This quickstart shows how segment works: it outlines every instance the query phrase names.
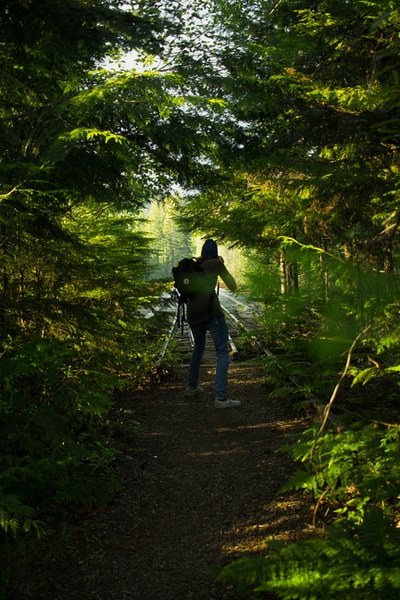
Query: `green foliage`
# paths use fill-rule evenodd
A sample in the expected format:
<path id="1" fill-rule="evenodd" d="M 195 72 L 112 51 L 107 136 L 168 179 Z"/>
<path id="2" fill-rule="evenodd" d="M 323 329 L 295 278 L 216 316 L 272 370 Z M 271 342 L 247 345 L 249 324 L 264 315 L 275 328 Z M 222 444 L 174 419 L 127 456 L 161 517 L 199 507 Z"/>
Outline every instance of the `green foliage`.
<path id="1" fill-rule="evenodd" d="M 40 269 L 47 276 L 38 280 L 25 278 L 25 291 L 14 326 L 23 321 L 20 336 L 7 336 L 2 345 L 0 364 L 0 390 L 1 436 L 3 442 L 1 487 L 3 495 L 2 526 L 7 531 L 19 536 L 24 531 L 35 529 L 40 531 L 51 524 L 52 514 L 62 506 L 72 508 L 81 505 L 105 504 L 119 488 L 112 468 L 115 457 L 115 451 L 104 429 L 113 390 L 136 385 L 148 376 L 158 345 L 157 336 L 161 322 L 143 318 L 141 311 L 158 291 L 154 284 L 146 282 L 146 241 L 136 230 L 136 220 L 129 216 L 116 215 L 107 207 L 100 211 L 95 207 L 85 206 L 72 211 L 72 219 L 64 222 L 64 229 L 69 228 L 69 237 L 64 242 L 69 251 L 68 258 L 62 254 L 62 246 L 54 257 L 43 255 L 43 265 Z M 61 260 L 64 268 L 59 272 Z"/>
<path id="2" fill-rule="evenodd" d="M 289 236 L 301 242 L 329 250 L 331 255 L 378 269 L 391 270 L 398 246 L 398 222 L 397 218 L 398 172 L 396 157 L 398 126 L 396 91 L 397 72 L 396 47 L 398 36 L 398 11 L 391 2 L 318 2 L 311 6 L 304 1 L 271 3 L 229 3 L 222 0 L 213 3 L 217 20 L 219 12 L 231 37 L 223 51 L 217 42 L 211 61 L 219 60 L 223 76 L 208 80 L 209 87 L 229 99 L 224 126 L 224 136 L 214 160 L 219 160 L 223 182 L 199 198 L 187 199 L 183 219 L 186 224 L 208 233 L 259 248 L 276 248 L 279 236 Z M 200 73 L 195 69 L 193 78 L 196 84 Z M 215 126 L 221 129 L 221 121 L 215 117 Z"/>
<path id="3" fill-rule="evenodd" d="M 18 0 L 3 3 L 0 13 L 2 76 L 0 84 L 0 244 L 1 268 L 0 291 L 0 507 L 2 540 L 47 532 L 61 514 L 82 505 L 105 504 L 120 487 L 113 468 L 117 453 L 106 426 L 115 390 L 136 386 L 148 376 L 157 345 L 161 320 L 144 318 L 145 309 L 163 288 L 148 281 L 150 250 L 136 214 L 154 192 L 157 173 L 159 191 L 170 183 L 171 175 L 184 168 L 178 159 L 169 161 L 166 139 L 170 140 L 171 114 L 179 112 L 182 101 L 176 93 L 179 78 L 152 72 L 112 72 L 100 67 L 107 57 L 135 47 L 136 53 L 160 51 L 168 24 L 154 7 L 143 5 L 134 12 L 120 1 L 64 2 L 56 0 L 28 3 Z"/>
<path id="4" fill-rule="evenodd" d="M 41 530 L 51 522 L 51 514 L 55 512 L 58 506 L 78 506 L 84 504 L 103 504 L 110 500 L 118 485 L 110 470 L 115 454 L 102 431 L 104 418 L 111 402 L 104 388 L 104 375 L 87 365 L 83 368 L 80 363 L 82 356 L 56 340 L 41 338 L 34 338 L 28 342 L 17 341 L 5 347 L 0 361 L 1 401 L 1 475 L 0 479 L 1 501 L 1 527 L 6 531 L 18 536 L 22 531 Z"/>
<path id="5" fill-rule="evenodd" d="M 178 226 L 173 218 L 174 204 L 174 198 L 167 198 L 163 202 L 155 201 L 144 211 L 144 216 L 146 220 L 143 225 L 143 229 L 148 232 L 149 237 L 151 237 L 152 257 L 152 277 L 159 277 L 164 278 L 170 281 L 172 277 L 171 266 L 177 263 L 183 256 L 195 256 L 195 249 L 190 232 L 179 230 Z"/>
<path id="6" fill-rule="evenodd" d="M 275 593 L 284 600 L 319 600 L 323 598 L 335 600 L 340 594 L 350 600 L 381 600 L 398 598 L 400 585 L 399 552 L 400 533 L 395 523 L 386 517 L 377 508 L 366 513 L 363 523 L 350 527 L 331 527 L 323 536 L 286 546 L 281 543 L 272 543 L 268 545 L 268 554 L 267 558 L 248 559 L 244 558 L 222 569 L 217 579 L 236 583 L 240 593 L 252 592 L 252 597 L 258 597 L 267 591 Z"/>
<path id="7" fill-rule="evenodd" d="M 385 407 L 388 426 L 370 423 L 364 415 L 340 433 L 308 431 L 293 447 L 294 458 L 304 463 L 291 484 L 313 493 L 318 507 L 334 509 L 342 524 L 325 538 L 280 550 L 265 572 L 265 560 L 243 566 L 242 581 L 295 598 L 331 597 L 341 591 L 349 598 L 395 597 L 399 579 L 395 564 L 398 542 L 392 522 L 399 496 L 398 433 L 391 402 L 397 397 L 400 360 L 398 286 L 399 235 L 398 102 L 398 57 L 399 11 L 392 0 L 325 0 L 310 4 L 304 0 L 248 2 L 217 0 L 192 4 L 139 1 L 130 7 L 116 0 L 30 2 L 7 0 L 0 11 L 2 77 L 0 84 L 0 418 L 0 517 L 5 539 L 48 530 L 59 511 L 108 501 L 118 487 L 112 469 L 116 452 L 105 428 L 113 390 L 136 385 L 147 375 L 157 343 L 158 317 L 144 319 L 147 306 L 161 289 L 148 280 L 151 248 L 136 216 L 150 198 L 170 194 L 172 183 L 187 189 L 179 215 L 183 228 L 256 250 L 262 263 L 250 276 L 255 296 L 265 302 L 264 339 L 287 352 L 284 374 L 301 375 L 299 389 L 326 401 L 354 338 L 365 332 L 344 381 L 348 412 L 360 407 L 359 389 L 368 390 Z M 101 67 L 106 57 L 130 49 L 138 56 L 160 53 L 162 70 L 156 71 L 152 59 L 141 69 L 109 71 Z M 161 54 L 169 43 L 169 63 Z M 372 539 L 372 522 L 380 534 Z"/>
<path id="8" fill-rule="evenodd" d="M 315 498 L 315 520 L 326 515 L 337 523 L 328 536 L 278 549 L 269 545 L 269 558 L 246 559 L 223 571 L 243 591 L 274 592 L 283 598 L 397 598 L 399 584 L 396 519 L 399 493 L 398 391 L 400 355 L 398 262 L 400 257 L 398 197 L 398 58 L 399 10 L 392 1 L 338 1 L 229 2 L 218 0 L 212 3 L 214 23 L 223 23 L 222 34 L 230 43 L 212 45 L 210 64 L 201 65 L 208 75 L 203 89 L 227 99 L 224 120 L 212 114 L 209 122 L 223 133 L 209 160 L 217 162 L 222 180 L 197 196 L 184 197 L 179 221 L 186 227 L 222 241 L 254 248 L 261 260 L 249 278 L 253 295 L 265 303 L 263 338 L 278 355 L 280 369 L 269 360 L 265 371 L 276 384 L 275 394 L 287 394 L 301 406 L 327 406 L 330 397 L 340 411 L 338 428 L 333 417 L 322 429 L 314 427 L 287 449 L 301 466 L 284 489 L 298 488 Z M 193 60 L 189 82 L 199 90 L 200 71 Z M 220 77 L 208 73 L 218 64 Z M 347 358 L 350 363 L 342 379 Z"/>
<path id="9" fill-rule="evenodd" d="M 285 546 L 269 543 L 267 557 L 247 558 L 222 569 L 220 578 L 236 584 L 239 591 L 257 597 L 267 591 L 276 593 L 282 599 L 303 599 L 334 598 L 341 593 L 347 598 L 397 598 L 400 582 L 398 567 L 398 530 L 397 525 L 400 494 L 398 400 L 398 367 L 400 360 L 400 339 L 398 327 L 398 276 L 366 272 L 326 256 L 323 250 L 303 247 L 296 258 L 309 285 L 309 289 L 300 288 L 298 293 L 284 298 L 283 307 L 273 303 L 269 308 L 266 326 L 271 340 L 283 342 L 286 353 L 281 380 L 289 375 L 300 377 L 296 397 L 301 391 L 309 397 L 301 405 L 320 400 L 325 405 L 343 368 L 348 351 L 356 333 L 365 328 L 365 333 L 351 355 L 350 367 L 339 389 L 339 419 L 328 420 L 324 428 L 319 424 L 304 432 L 300 438 L 292 439 L 285 449 L 300 466 L 282 489 L 282 494 L 291 489 L 302 490 L 315 501 L 314 521 L 324 522 L 328 518 L 335 523 L 321 538 L 316 533 L 314 539 Z M 329 298 L 324 302 L 316 303 L 313 294 L 318 287 L 318 263 L 312 260 L 315 255 L 324 257 L 324 269 L 328 260 L 331 283 Z M 300 369 L 296 372 L 296 358 L 301 358 Z M 278 395 L 284 391 L 282 384 L 277 390 Z M 286 392 L 293 396 L 293 387 Z"/>
<path id="10" fill-rule="evenodd" d="M 303 464 L 302 469 L 297 470 L 284 487 L 283 491 L 293 488 L 300 489 L 312 494 L 318 505 L 323 504 L 325 512 L 327 507 L 348 520 L 361 523 L 369 507 L 379 507 L 388 514 L 392 514 L 397 510 L 400 491 L 400 472 L 397 466 L 397 458 L 400 447 L 400 427 L 384 428 L 374 424 L 363 425 L 350 423 L 343 432 L 327 432 L 317 437 L 316 427 L 306 431 L 294 445 L 286 448 L 295 460 Z"/>

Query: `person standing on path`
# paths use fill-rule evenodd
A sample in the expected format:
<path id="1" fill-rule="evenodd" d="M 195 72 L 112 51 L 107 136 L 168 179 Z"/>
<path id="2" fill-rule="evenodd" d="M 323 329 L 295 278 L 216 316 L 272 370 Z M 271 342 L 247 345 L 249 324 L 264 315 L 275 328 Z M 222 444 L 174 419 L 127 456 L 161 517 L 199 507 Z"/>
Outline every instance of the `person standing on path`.
<path id="1" fill-rule="evenodd" d="M 195 396 L 204 390 L 198 386 L 200 371 L 201 361 L 205 348 L 207 330 L 211 334 L 216 352 L 215 399 L 214 408 L 228 408 L 240 406 L 240 401 L 227 399 L 226 394 L 229 364 L 230 362 L 228 329 L 223 311 L 215 290 L 219 276 L 231 291 L 235 291 L 237 287 L 235 280 L 226 267 L 222 258 L 218 256 L 218 250 L 217 243 L 212 239 L 207 239 L 203 245 L 199 261 L 204 273 L 204 290 L 188 300 L 187 313 L 187 320 L 193 334 L 194 346 L 191 356 L 189 369 L 188 384 L 185 391 L 185 396 Z"/>

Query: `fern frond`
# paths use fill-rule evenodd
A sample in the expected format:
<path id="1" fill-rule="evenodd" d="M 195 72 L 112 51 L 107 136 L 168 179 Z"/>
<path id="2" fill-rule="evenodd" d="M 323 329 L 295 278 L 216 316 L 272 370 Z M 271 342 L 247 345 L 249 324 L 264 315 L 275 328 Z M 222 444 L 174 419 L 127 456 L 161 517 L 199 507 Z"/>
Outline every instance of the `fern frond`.
<path id="1" fill-rule="evenodd" d="M 281 542 L 269 543 L 268 548 L 268 558 L 243 559 L 220 570 L 217 577 L 218 581 L 229 581 L 237 585 L 241 593 L 254 593 L 273 592 L 284 600 L 335 600 L 339 597 L 344 597 L 348 600 L 395 600 L 399 597 L 400 583 L 400 530 L 380 511 L 375 509 L 366 515 L 364 523 L 355 527 L 333 527 L 328 529 L 326 535 L 286 546 Z"/>

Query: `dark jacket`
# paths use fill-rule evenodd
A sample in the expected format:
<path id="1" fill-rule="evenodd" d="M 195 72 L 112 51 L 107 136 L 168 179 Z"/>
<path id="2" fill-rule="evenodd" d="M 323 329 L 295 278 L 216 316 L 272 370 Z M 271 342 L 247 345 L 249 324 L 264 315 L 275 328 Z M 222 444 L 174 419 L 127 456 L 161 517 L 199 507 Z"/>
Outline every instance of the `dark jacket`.
<path id="1" fill-rule="evenodd" d="M 188 300 L 187 315 L 188 324 L 192 327 L 212 319 L 217 316 L 224 315 L 217 295 L 215 291 L 219 276 L 231 291 L 235 291 L 237 287 L 235 280 L 229 272 L 220 258 L 207 258 L 199 260 L 204 270 L 204 292 Z"/>

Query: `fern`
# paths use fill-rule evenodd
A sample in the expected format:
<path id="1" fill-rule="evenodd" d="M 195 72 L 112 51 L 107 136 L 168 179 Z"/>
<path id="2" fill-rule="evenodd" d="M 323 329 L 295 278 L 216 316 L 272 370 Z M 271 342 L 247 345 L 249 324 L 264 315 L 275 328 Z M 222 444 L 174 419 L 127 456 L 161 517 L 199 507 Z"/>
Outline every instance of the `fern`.
<path id="1" fill-rule="evenodd" d="M 244 558 L 221 569 L 216 580 L 234 583 L 240 593 L 250 593 L 256 596 L 265 592 L 274 592 L 283 600 L 335 600 L 339 597 L 343 597 L 347 600 L 398 600 L 400 587 L 400 531 L 394 522 L 388 518 L 378 509 L 373 509 L 365 514 L 364 522 L 357 526 L 336 526 L 328 529 L 326 535 L 286 546 L 281 542 L 268 544 L 268 558 Z"/>
<path id="2" fill-rule="evenodd" d="M 28 532 L 35 531 L 39 536 L 43 531 L 43 524 L 36 516 L 36 512 L 34 508 L 23 503 L 16 494 L 4 494 L 2 489 L 0 487 L 0 526 L 6 533 L 10 531 L 14 537 L 21 530 Z"/>
<path id="3" fill-rule="evenodd" d="M 281 490 L 282 492 L 292 489 L 302 489 L 307 493 L 312 493 L 317 503 L 322 500 L 339 515 L 361 522 L 366 508 L 374 506 L 381 507 L 390 512 L 397 507 L 397 499 L 400 494 L 400 466 L 397 459 L 400 449 L 400 427 L 386 428 L 372 424 L 360 427 L 357 423 L 340 433 L 327 432 L 315 442 L 316 428 L 308 429 L 294 446 L 286 446 L 283 450 L 290 453 L 296 461 L 303 463 Z M 310 463 L 313 448 L 313 459 Z"/>
<path id="4" fill-rule="evenodd" d="M 0 362 L 1 391 L 0 458 L 0 529 L 12 537 L 23 536 L 26 531 L 40 533 L 51 525 L 55 512 L 61 503 L 64 510 L 86 504 L 106 504 L 120 487 L 112 468 L 116 453 L 102 433 L 103 421 L 110 403 L 109 397 L 96 383 L 96 375 L 87 363 L 85 370 L 77 366 L 78 360 L 74 352 L 59 341 L 33 338 L 20 347 L 16 343 L 7 346 Z"/>

